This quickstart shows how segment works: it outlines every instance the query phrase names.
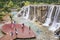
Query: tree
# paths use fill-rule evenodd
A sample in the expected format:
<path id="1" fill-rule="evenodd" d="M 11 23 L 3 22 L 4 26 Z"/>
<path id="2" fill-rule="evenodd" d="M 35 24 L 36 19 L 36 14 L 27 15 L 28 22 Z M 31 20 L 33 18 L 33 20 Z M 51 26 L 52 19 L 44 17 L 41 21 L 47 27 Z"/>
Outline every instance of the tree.
<path id="1" fill-rule="evenodd" d="M 8 4 L 8 8 L 9 6 L 10 8 L 14 6 L 13 2 L 10 0 Z"/>

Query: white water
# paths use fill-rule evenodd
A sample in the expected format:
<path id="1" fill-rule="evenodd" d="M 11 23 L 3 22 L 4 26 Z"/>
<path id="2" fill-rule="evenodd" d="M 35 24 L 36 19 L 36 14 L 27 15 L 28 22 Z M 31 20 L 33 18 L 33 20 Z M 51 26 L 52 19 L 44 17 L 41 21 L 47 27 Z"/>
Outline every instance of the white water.
<path id="1" fill-rule="evenodd" d="M 30 6 L 27 7 L 28 9 L 27 13 L 26 11 L 26 16 L 23 17 L 26 19 L 30 18 L 29 17 L 30 10 Z"/>
<path id="2" fill-rule="evenodd" d="M 36 14 L 35 10 L 36 12 L 36 7 L 34 7 L 34 17 L 32 21 L 35 21 L 36 19 Z"/>
<path id="3" fill-rule="evenodd" d="M 29 17 L 30 10 L 30 6 L 25 6 L 21 8 L 21 9 L 15 17 L 18 17 L 18 15 L 22 15 L 20 16 L 26 19 L 30 18 Z"/>
<path id="4" fill-rule="evenodd" d="M 54 20 L 50 28 L 48 29 L 54 32 L 55 31 L 60 27 L 60 23 L 57 23 L 58 18 L 57 20 L 59 13 L 60 15 L 60 7 L 57 7 L 54 18 Z"/>
<path id="5" fill-rule="evenodd" d="M 25 14 L 26 16 L 28 12 L 27 8 L 28 10 L 29 6 L 25 6 L 21 8 L 21 10 L 13 17 L 18 17 L 18 15 L 22 15 L 19 17 L 25 17 Z M 26 10 L 27 10 L 27 11 L 26 12 Z"/>
<path id="6" fill-rule="evenodd" d="M 18 15 L 24 15 L 21 13 L 24 9 L 24 7 L 22 7 L 20 11 L 15 15 L 14 14 L 14 18 L 17 17 L 18 19 Z"/>
<path id="7" fill-rule="evenodd" d="M 47 17 L 44 24 L 42 25 L 45 26 L 49 26 L 49 25 L 51 22 L 52 13 L 54 8 L 54 6 L 50 6 Z"/>
<path id="8" fill-rule="evenodd" d="M 60 14 L 60 6 L 56 6 L 56 12 L 54 11 L 55 6 L 53 5 L 52 6 L 48 6 L 48 7 L 51 7 L 48 9 L 48 13 L 46 14 L 47 16 L 46 20 L 45 20 L 45 23 L 43 24 L 43 26 L 49 26 L 50 23 L 51 23 L 52 20 L 51 19 L 52 18 L 53 11 L 55 12 L 54 20 L 53 20 L 52 25 L 49 27 L 49 30 L 54 31 L 57 30 L 60 27 L 60 23 L 57 22 L 58 19 L 57 18 L 58 18 L 58 16 Z M 25 19 L 29 19 L 30 16 L 30 10 L 31 10 L 31 7 L 30 6 L 23 7 L 18 14 L 22 15 L 21 17 L 25 18 Z M 34 11 L 33 11 L 34 12 L 34 15 L 33 15 L 34 17 L 33 17 L 33 21 L 35 21 L 36 20 L 36 16 L 37 16 L 36 13 L 37 10 L 36 10 L 36 7 L 34 6 Z M 20 12 L 23 11 L 23 13 Z M 48 14 L 48 15 L 47 15 Z"/>
<path id="9" fill-rule="evenodd" d="M 23 11 L 22 15 L 23 14 L 22 16 L 24 17 L 26 8 L 24 8 Z"/>

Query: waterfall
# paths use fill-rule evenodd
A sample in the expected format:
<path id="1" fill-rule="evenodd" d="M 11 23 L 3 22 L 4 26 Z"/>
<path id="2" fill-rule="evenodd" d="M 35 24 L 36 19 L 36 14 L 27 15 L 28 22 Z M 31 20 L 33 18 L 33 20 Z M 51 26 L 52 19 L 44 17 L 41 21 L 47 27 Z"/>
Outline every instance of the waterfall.
<path id="1" fill-rule="evenodd" d="M 13 17 L 18 17 L 19 14 L 19 17 L 24 17 L 22 18 L 28 19 L 30 11 L 30 6 L 25 6 L 21 8 L 21 10 Z"/>
<path id="2" fill-rule="evenodd" d="M 55 13 L 54 20 L 50 28 L 48 29 L 54 32 L 55 31 L 60 27 L 60 23 L 57 22 L 58 18 L 58 16 L 60 13 L 60 7 L 58 5 Z"/>
<path id="3" fill-rule="evenodd" d="M 47 14 L 48 14 L 44 24 L 42 25 L 45 26 L 49 26 L 49 25 L 51 22 L 51 18 L 54 7 L 55 6 L 50 6 L 49 10 Z"/>
<path id="4" fill-rule="evenodd" d="M 26 7 L 24 7 L 23 12 L 23 17 L 24 17 L 26 9 Z"/>
<path id="5" fill-rule="evenodd" d="M 32 21 L 35 21 L 36 19 L 36 5 L 34 8 L 34 17 Z"/>
<path id="6" fill-rule="evenodd" d="M 25 18 L 28 11 L 28 6 L 24 6 L 21 12 L 22 17 Z"/>
<path id="7" fill-rule="evenodd" d="M 43 26 L 51 26 L 49 27 L 49 30 L 55 31 L 57 29 L 60 27 L 60 23 L 56 21 L 58 20 L 58 16 L 60 15 L 60 6 L 58 5 L 55 6 L 55 5 L 48 5 L 48 10 L 46 14 L 43 14 L 46 15 L 44 17 L 47 16 L 46 20 L 45 20 L 45 23 L 43 24 Z M 21 10 L 17 13 L 17 15 L 16 15 L 18 17 L 19 14 L 22 15 L 20 16 L 21 17 L 25 18 L 25 19 L 33 19 L 31 21 L 35 21 L 35 20 L 38 20 L 39 21 L 38 19 L 38 16 L 40 16 L 40 14 L 38 14 L 39 12 L 37 11 L 39 8 L 37 9 L 37 6 L 34 6 L 34 5 L 33 6 L 30 5 L 30 6 L 25 6 L 21 8 Z M 41 4 L 39 7 L 42 6 Z M 39 17 L 39 19 L 41 18 Z M 52 17 L 54 18 L 52 19 Z M 53 13 L 53 12 L 55 12 Z M 52 21 L 52 20 L 54 20 Z M 41 10 L 40 10 L 41 11 Z M 55 11 L 54 10 L 55 10 Z M 38 13 L 37 13 L 38 12 Z M 41 15 L 42 16 L 42 15 Z M 59 19 L 60 20 L 60 19 Z M 52 24 L 51 23 L 52 23 Z M 50 25 L 51 24 L 51 25 Z"/>
<path id="8" fill-rule="evenodd" d="M 26 19 L 30 18 L 29 17 L 30 10 L 30 6 L 27 7 L 28 9 L 26 13 L 26 16 L 23 17 Z"/>

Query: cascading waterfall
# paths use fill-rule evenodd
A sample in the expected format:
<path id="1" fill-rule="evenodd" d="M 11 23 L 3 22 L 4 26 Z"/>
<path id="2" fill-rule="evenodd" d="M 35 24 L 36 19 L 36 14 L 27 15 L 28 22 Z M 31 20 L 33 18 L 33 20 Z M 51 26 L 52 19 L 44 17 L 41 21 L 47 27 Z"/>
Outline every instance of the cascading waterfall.
<path id="1" fill-rule="evenodd" d="M 26 9 L 26 7 L 24 7 L 23 12 L 23 17 L 24 17 Z"/>
<path id="2" fill-rule="evenodd" d="M 60 6 L 56 5 L 57 6 L 53 5 L 48 5 L 48 10 L 46 14 L 44 14 L 46 17 L 47 15 L 47 17 L 44 24 L 42 25 L 45 26 L 51 26 L 49 28 L 49 30 L 52 30 L 53 32 L 59 28 L 60 26 L 60 22 L 57 22 L 58 18 L 58 15 L 60 15 Z M 40 8 L 37 9 L 37 6 L 33 6 L 29 5 L 31 6 L 25 6 L 21 8 L 21 9 L 16 16 L 18 17 L 19 13 L 21 16 L 19 17 L 22 17 L 26 19 L 29 19 L 30 20 L 32 16 L 32 21 L 31 19 L 32 22 L 38 19 L 38 17 L 37 19 L 38 15 L 37 14 L 40 13 L 36 10 L 42 11 L 38 9 Z M 39 19 L 41 18 L 39 16 Z M 42 6 L 42 5 L 41 4 L 41 6 Z M 39 5 L 39 7 L 40 7 L 40 6 Z M 54 12 L 54 10 L 55 10 L 55 11 Z M 52 17 L 53 17 L 53 18 L 52 19 Z M 52 25 L 50 25 L 50 24 L 51 24 Z M 37 12 L 38 12 L 38 13 L 37 13 Z M 40 14 L 39 15 L 40 16 Z"/>
<path id="3" fill-rule="evenodd" d="M 19 14 L 19 17 L 24 17 L 22 18 L 28 19 L 30 11 L 30 6 L 25 6 L 23 7 L 22 7 L 20 11 L 19 10 L 18 14 L 17 14 L 13 17 L 18 17 Z"/>
<path id="4" fill-rule="evenodd" d="M 44 24 L 42 25 L 45 26 L 49 26 L 49 25 L 51 22 L 51 18 L 54 7 L 55 6 L 50 6 L 47 17 Z"/>
<path id="5" fill-rule="evenodd" d="M 54 20 L 50 28 L 48 29 L 54 32 L 55 31 L 60 27 L 60 23 L 57 22 L 58 18 L 58 16 L 60 13 L 60 6 L 57 6 L 56 12 L 55 13 Z"/>
<path id="6" fill-rule="evenodd" d="M 28 9 L 26 13 L 26 16 L 23 17 L 26 19 L 30 18 L 29 17 L 30 10 L 30 6 L 27 7 Z"/>
<path id="7" fill-rule="evenodd" d="M 36 14 L 35 10 L 36 12 L 36 7 L 34 7 L 34 17 L 32 21 L 35 21 L 36 19 Z"/>
<path id="8" fill-rule="evenodd" d="M 27 12 L 28 6 L 24 6 L 21 12 L 23 13 L 21 13 L 23 18 L 25 17 L 28 11 Z"/>

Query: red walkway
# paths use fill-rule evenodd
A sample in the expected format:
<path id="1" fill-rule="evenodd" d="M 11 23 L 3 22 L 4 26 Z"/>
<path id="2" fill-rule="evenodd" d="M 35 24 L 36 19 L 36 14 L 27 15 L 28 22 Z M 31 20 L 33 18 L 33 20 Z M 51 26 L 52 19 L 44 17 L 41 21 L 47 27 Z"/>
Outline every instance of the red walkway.
<path id="1" fill-rule="evenodd" d="M 8 40 L 8 38 L 10 39 L 21 38 L 32 38 L 36 37 L 34 33 L 31 29 L 31 28 L 26 26 L 23 24 L 6 24 L 2 27 L 2 31 L 7 34 L 0 39 L 4 40 L 2 39 L 6 40 L 4 39 Z M 7 38 L 6 39 L 7 36 L 9 37 Z M 11 36 L 9 36 L 9 35 L 10 35 Z"/>

